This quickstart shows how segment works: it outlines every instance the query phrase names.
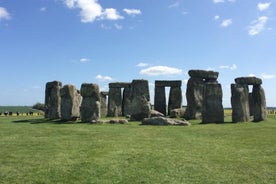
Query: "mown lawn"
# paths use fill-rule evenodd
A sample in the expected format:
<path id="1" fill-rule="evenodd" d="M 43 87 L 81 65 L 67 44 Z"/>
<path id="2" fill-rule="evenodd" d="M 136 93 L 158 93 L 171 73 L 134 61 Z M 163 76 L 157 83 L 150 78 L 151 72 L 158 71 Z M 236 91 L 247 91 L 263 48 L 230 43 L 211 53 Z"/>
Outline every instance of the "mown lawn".
<path id="1" fill-rule="evenodd" d="M 40 117 L 0 117 L 0 183 L 93 183 L 187 183 L 248 183 L 252 184 L 267 183 L 276 183 L 276 118 L 271 117 L 265 122 L 258 123 L 218 124 L 202 125 L 197 121 L 192 121 L 193 125 L 188 127 L 156 126 L 141 126 L 138 122 L 125 125 L 102 125 L 74 123 L 65 124 L 47 121 Z"/>

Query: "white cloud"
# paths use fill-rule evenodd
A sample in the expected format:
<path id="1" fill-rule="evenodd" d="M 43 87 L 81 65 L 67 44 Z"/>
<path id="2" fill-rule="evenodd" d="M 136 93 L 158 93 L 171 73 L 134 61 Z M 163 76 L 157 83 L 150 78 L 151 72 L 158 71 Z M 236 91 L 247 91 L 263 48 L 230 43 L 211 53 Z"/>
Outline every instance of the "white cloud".
<path id="1" fill-rule="evenodd" d="M 106 8 L 102 14 L 102 19 L 115 20 L 124 19 L 124 17 L 119 15 L 119 14 L 116 9 L 112 8 L 107 8 L 107 10 Z"/>
<path id="2" fill-rule="evenodd" d="M 252 73 L 247 76 L 251 77 L 256 77 L 256 75 Z"/>
<path id="3" fill-rule="evenodd" d="M 45 7 L 44 7 L 40 8 L 41 13 L 42 12 L 44 12 L 48 9 Z"/>
<path id="4" fill-rule="evenodd" d="M 11 19 L 11 17 L 9 13 L 5 8 L 1 7 L 0 8 L 0 22 L 2 19 L 5 20 L 3 19 L 7 20 Z"/>
<path id="5" fill-rule="evenodd" d="M 130 9 L 124 8 L 123 11 L 127 14 L 132 16 L 136 16 L 137 15 L 142 14 L 141 10 L 137 9 Z"/>
<path id="6" fill-rule="evenodd" d="M 103 76 L 99 74 L 99 75 L 96 76 L 96 79 L 101 82 L 110 81 L 114 80 L 109 76 Z"/>
<path id="7" fill-rule="evenodd" d="M 217 20 L 221 17 L 219 15 L 215 15 L 214 18 L 214 20 Z"/>
<path id="8" fill-rule="evenodd" d="M 222 27 L 226 27 L 230 26 L 233 22 L 232 23 L 232 19 L 226 19 L 222 21 L 221 26 Z"/>
<path id="9" fill-rule="evenodd" d="M 248 35 L 249 34 L 251 36 L 257 35 L 258 34 L 263 31 L 263 30 L 265 27 L 266 22 L 267 24 L 268 18 L 269 17 L 263 16 L 261 17 L 260 17 L 256 20 L 253 21 L 249 27 Z"/>
<path id="10" fill-rule="evenodd" d="M 275 75 L 268 74 L 266 73 L 262 73 L 261 76 L 263 79 L 271 79 L 275 78 Z"/>
<path id="11" fill-rule="evenodd" d="M 235 0 L 213 0 L 213 3 L 217 4 L 218 3 L 223 3 L 228 2 L 233 3 L 237 1 Z"/>
<path id="12" fill-rule="evenodd" d="M 214 3 L 224 3 L 226 1 L 222 0 L 213 0 Z"/>
<path id="13" fill-rule="evenodd" d="M 79 61 L 82 63 L 86 63 L 90 61 L 90 59 L 86 58 L 81 58 Z"/>
<path id="14" fill-rule="evenodd" d="M 116 29 L 120 30 L 124 27 L 122 25 L 115 23 L 114 25 Z"/>
<path id="15" fill-rule="evenodd" d="M 259 2 L 261 3 L 258 3 L 257 8 L 258 6 L 259 11 L 264 11 L 268 9 L 270 7 L 271 3 L 272 2 L 263 3 Z"/>
<path id="16" fill-rule="evenodd" d="M 180 3 L 179 2 L 175 2 L 175 3 L 169 5 L 168 8 L 174 8 L 179 7 Z"/>
<path id="17" fill-rule="evenodd" d="M 235 64 L 231 65 L 233 66 L 228 65 L 224 65 L 219 67 L 221 69 L 225 69 L 236 70 L 237 69 L 237 65 Z"/>
<path id="18" fill-rule="evenodd" d="M 146 67 L 150 64 L 146 63 L 140 62 L 142 63 L 140 63 L 135 66 L 140 67 Z"/>
<path id="19" fill-rule="evenodd" d="M 166 66 L 152 66 L 154 67 L 145 68 L 147 69 L 142 69 L 140 72 L 140 74 L 145 75 L 151 76 L 166 75 L 178 75 L 182 74 L 182 70 L 177 68 L 174 68 Z"/>
<path id="20" fill-rule="evenodd" d="M 101 5 L 99 4 L 97 0 L 64 0 L 64 2 L 68 8 L 72 9 L 76 9 L 76 8 L 80 9 L 81 22 L 85 23 L 92 22 L 93 22 L 98 19 L 102 19 L 115 20 L 122 19 L 125 17 L 120 16 L 116 9 L 112 8 L 103 9 Z"/>

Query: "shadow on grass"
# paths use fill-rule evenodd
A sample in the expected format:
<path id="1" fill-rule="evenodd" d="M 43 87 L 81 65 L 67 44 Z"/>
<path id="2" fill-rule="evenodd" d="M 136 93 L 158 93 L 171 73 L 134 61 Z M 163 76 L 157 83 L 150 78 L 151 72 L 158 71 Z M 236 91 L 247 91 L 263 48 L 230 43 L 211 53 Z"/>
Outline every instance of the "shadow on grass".
<path id="1" fill-rule="evenodd" d="M 16 123 L 23 123 L 38 124 L 56 124 L 58 125 L 61 124 L 59 125 L 64 124 L 75 124 L 80 122 L 74 121 L 67 121 L 57 120 L 53 120 L 42 118 L 38 119 L 29 119 L 15 120 L 11 122 Z"/>

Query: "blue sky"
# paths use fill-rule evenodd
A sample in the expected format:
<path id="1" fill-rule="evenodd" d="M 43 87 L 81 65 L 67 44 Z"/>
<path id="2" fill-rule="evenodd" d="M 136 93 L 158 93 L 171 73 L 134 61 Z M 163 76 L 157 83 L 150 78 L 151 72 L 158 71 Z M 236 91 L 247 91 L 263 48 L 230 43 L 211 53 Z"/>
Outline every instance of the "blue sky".
<path id="1" fill-rule="evenodd" d="M 186 90 L 187 72 L 191 69 L 215 70 L 220 73 L 218 81 L 222 84 L 224 94 L 223 101 L 225 107 L 230 107 L 230 85 L 236 77 L 247 76 L 256 76 L 262 78 L 268 106 L 276 106 L 276 51 L 276 0 L 195 0 L 191 1 L 187 0 L 92 0 L 0 0 L 0 76 L 1 80 L 0 105 L 32 105 L 38 102 L 44 102 L 44 95 L 46 81 L 60 80 L 64 84 L 73 84 L 78 88 L 85 82 L 100 84 L 101 90 L 108 90 L 108 82 L 129 82 L 135 79 L 146 79 L 150 81 L 151 98 L 153 102 L 154 80 L 183 80 L 182 88 L 184 96 Z M 182 105 L 186 105 L 185 99 Z"/>

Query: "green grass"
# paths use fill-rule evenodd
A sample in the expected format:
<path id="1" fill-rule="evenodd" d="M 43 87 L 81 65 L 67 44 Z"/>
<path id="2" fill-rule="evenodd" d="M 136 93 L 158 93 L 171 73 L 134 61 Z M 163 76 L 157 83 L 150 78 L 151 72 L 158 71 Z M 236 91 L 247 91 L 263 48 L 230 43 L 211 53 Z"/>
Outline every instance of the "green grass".
<path id="1" fill-rule="evenodd" d="M 192 121 L 193 125 L 188 127 L 158 126 L 140 126 L 138 122 L 122 125 L 102 125 L 74 123 L 61 124 L 60 122 L 50 122 L 40 117 L 0 117 L 0 183 L 101 183 L 205 183 L 248 183 L 252 184 L 267 183 L 276 183 L 276 117 L 270 117 L 266 122 L 256 123 L 233 123 L 200 125 L 198 121 Z"/>

